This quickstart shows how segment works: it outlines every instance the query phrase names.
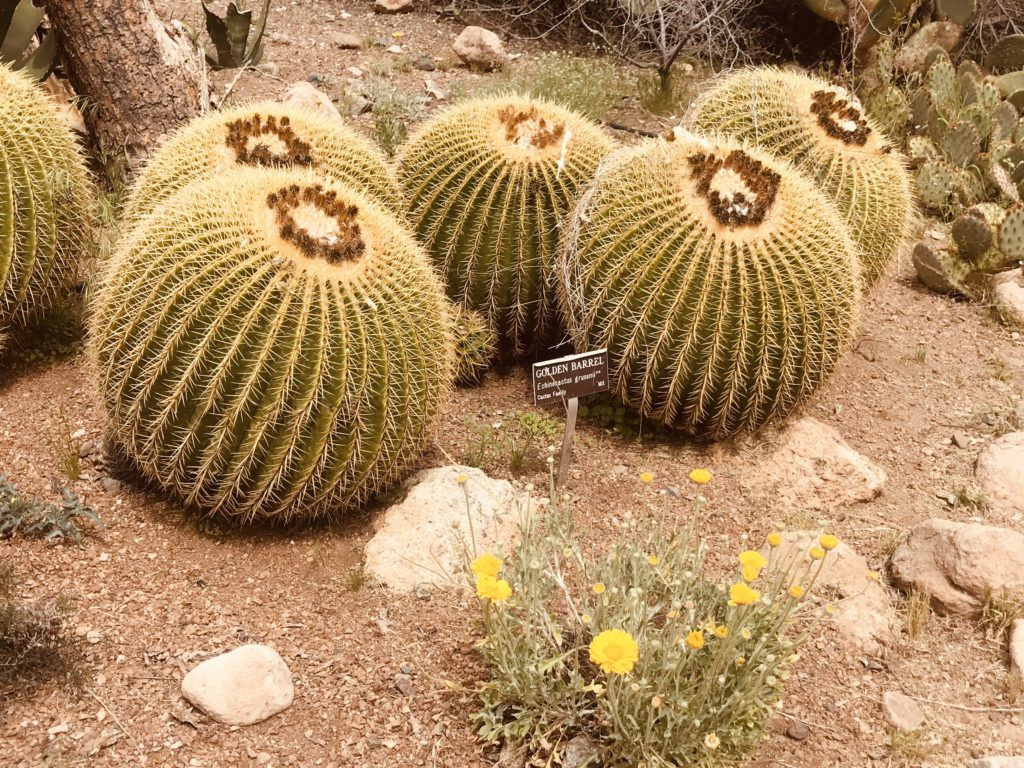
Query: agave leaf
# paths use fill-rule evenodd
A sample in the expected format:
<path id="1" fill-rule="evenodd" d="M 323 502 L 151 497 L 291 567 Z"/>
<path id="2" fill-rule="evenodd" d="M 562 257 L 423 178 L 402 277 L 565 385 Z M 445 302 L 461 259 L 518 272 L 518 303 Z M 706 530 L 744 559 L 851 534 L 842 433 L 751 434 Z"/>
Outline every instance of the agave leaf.
<path id="1" fill-rule="evenodd" d="M 45 80 L 52 72 L 56 62 L 58 35 L 57 29 L 50 29 L 40 44 L 38 48 L 15 67 L 21 69 L 33 79 L 38 82 Z"/>
<path id="2" fill-rule="evenodd" d="M 207 55 L 207 59 L 212 66 L 220 68 L 235 68 L 257 63 L 262 56 L 262 40 L 269 10 L 270 0 L 264 0 L 262 16 L 256 27 L 256 33 L 250 48 L 248 44 L 252 24 L 253 10 L 239 11 L 236 2 L 229 3 L 224 18 L 217 16 L 202 2 L 206 20 L 206 28 L 215 49 L 215 56 Z"/>
<path id="3" fill-rule="evenodd" d="M 0 61 L 11 62 L 19 61 L 29 45 L 45 13 L 44 9 L 35 7 L 32 0 L 2 0 L 3 6 L 0 10 Z"/>

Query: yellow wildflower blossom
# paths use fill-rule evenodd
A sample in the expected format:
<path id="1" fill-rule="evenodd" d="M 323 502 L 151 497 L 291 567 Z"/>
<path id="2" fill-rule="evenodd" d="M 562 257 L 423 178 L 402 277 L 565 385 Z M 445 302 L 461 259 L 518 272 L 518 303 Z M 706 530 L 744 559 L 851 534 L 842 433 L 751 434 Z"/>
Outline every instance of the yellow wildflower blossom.
<path id="1" fill-rule="evenodd" d="M 799 585 L 795 584 L 790 586 L 788 590 L 788 594 L 795 599 L 799 599 L 803 597 L 805 593 L 805 589 Z"/>
<path id="2" fill-rule="evenodd" d="M 809 550 L 809 554 L 812 559 L 817 560 L 821 560 L 825 555 L 825 551 L 819 547 L 815 546 Z"/>
<path id="3" fill-rule="evenodd" d="M 738 582 L 730 586 L 730 596 L 729 605 L 751 605 L 757 602 L 760 598 L 760 592 L 748 586 L 746 583 Z"/>
<path id="4" fill-rule="evenodd" d="M 723 625 L 719 625 L 715 628 L 714 633 L 718 638 L 723 639 L 727 638 L 729 635 L 729 630 L 727 626 Z"/>
<path id="5" fill-rule="evenodd" d="M 478 576 L 486 576 L 497 577 L 502 567 L 503 563 L 501 559 L 492 554 L 487 553 L 479 556 L 472 561 L 471 565 L 471 569 L 474 574 Z"/>
<path id="6" fill-rule="evenodd" d="M 617 629 L 602 630 L 589 644 L 589 659 L 596 664 L 607 674 L 626 674 L 632 670 L 638 658 L 638 647 L 635 641 L 627 632 Z"/>
<path id="7" fill-rule="evenodd" d="M 653 473 L 649 471 L 644 472 L 640 473 L 639 478 L 641 482 L 645 484 L 649 484 L 653 481 L 654 477 Z"/>
<path id="8" fill-rule="evenodd" d="M 759 578 L 762 570 L 767 564 L 767 560 L 758 552 L 752 550 L 748 550 L 741 553 L 737 558 L 742 566 L 742 574 L 745 581 L 751 582 Z"/>
<path id="9" fill-rule="evenodd" d="M 839 539 L 837 536 L 830 534 L 822 534 L 819 538 L 819 543 L 822 549 L 829 551 L 834 549 L 840 544 Z"/>
<path id="10" fill-rule="evenodd" d="M 773 548 L 779 547 L 782 541 L 781 533 L 772 531 L 774 532 L 769 533 L 767 537 L 767 543 Z"/>
<path id="11" fill-rule="evenodd" d="M 603 594 L 606 590 L 605 584 L 599 582 L 592 585 L 592 591 L 598 595 Z"/>
<path id="12" fill-rule="evenodd" d="M 654 566 L 658 565 L 660 561 L 657 555 L 651 555 L 647 557 L 647 564 Z"/>
<path id="13" fill-rule="evenodd" d="M 477 578 L 476 587 L 476 592 L 478 597 L 491 600 L 492 603 L 502 602 L 509 599 L 513 593 L 510 585 L 505 579 L 497 579 L 493 576 L 486 575 L 482 575 Z"/>
<path id="14" fill-rule="evenodd" d="M 712 477 L 712 473 L 706 469 L 696 468 L 689 473 L 689 479 L 696 484 L 701 485 L 705 484 L 711 481 Z"/>
<path id="15" fill-rule="evenodd" d="M 699 630 L 694 630 L 689 633 L 686 638 L 686 644 L 693 649 L 698 650 L 702 648 L 705 644 L 704 634 Z"/>

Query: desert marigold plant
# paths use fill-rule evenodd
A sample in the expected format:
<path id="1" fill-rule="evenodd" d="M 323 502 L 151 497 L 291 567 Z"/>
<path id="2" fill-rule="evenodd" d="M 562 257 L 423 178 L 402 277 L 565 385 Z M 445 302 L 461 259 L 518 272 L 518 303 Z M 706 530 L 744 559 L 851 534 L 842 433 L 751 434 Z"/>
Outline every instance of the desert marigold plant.
<path id="1" fill-rule="evenodd" d="M 480 737 L 486 742 L 508 744 L 544 765 L 560 765 L 568 741 L 583 733 L 595 741 L 597 765 L 652 768 L 734 766 L 755 748 L 774 707 L 780 706 L 782 685 L 822 610 L 812 596 L 813 585 L 839 539 L 825 533 L 815 546 L 826 555 L 817 560 L 807 552 L 780 549 L 772 536 L 761 551 L 738 552 L 736 569 L 716 580 L 704 569 L 705 544 L 697 533 L 701 495 L 691 515 L 652 510 L 648 522 L 630 526 L 602 557 L 584 556 L 574 532 L 571 510 L 552 493 L 553 503 L 541 513 L 522 510 L 519 542 L 510 553 L 470 553 L 465 571 L 481 604 L 484 640 L 478 644 L 491 675 L 477 690 L 483 706 L 472 716 Z"/>

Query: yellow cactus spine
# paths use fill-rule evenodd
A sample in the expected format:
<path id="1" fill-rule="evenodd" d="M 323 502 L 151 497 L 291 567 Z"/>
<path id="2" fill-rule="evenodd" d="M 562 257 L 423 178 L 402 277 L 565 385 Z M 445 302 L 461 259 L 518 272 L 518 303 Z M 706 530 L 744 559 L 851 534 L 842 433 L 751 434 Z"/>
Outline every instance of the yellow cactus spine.
<path id="1" fill-rule="evenodd" d="M 609 348 L 613 392 L 644 415 L 688 432 L 719 438 L 780 418 L 804 401 L 829 374 L 854 336 L 860 301 L 860 269 L 856 250 L 834 205 L 792 166 L 760 150 L 726 139 L 712 142 L 677 129 L 670 140 L 653 142 L 615 154 L 604 164 L 577 208 L 563 258 L 562 303 L 577 349 Z"/>
<path id="2" fill-rule="evenodd" d="M 791 163 L 817 183 L 837 204 L 859 249 L 865 286 L 873 285 L 902 246 L 914 219 L 914 203 L 905 159 L 865 113 L 857 99 L 843 89 L 812 76 L 770 68 L 752 68 L 734 72 L 704 94 L 692 108 L 686 123 L 697 133 L 721 133 L 758 146 Z"/>
<path id="3" fill-rule="evenodd" d="M 561 224 L 613 144 L 596 125 L 581 116 L 551 103 L 512 96 L 500 96 L 470 100 L 439 115 L 419 130 L 400 151 L 399 178 L 407 197 L 410 222 L 441 272 L 450 298 L 456 303 L 485 315 L 498 339 L 499 351 L 506 360 L 526 358 L 544 353 L 560 332 L 553 286 Z"/>
<path id="4" fill-rule="evenodd" d="M 189 184 L 132 229 L 107 269 L 92 318 L 90 350 L 112 435 L 143 474 L 196 508 L 243 522 L 262 521 L 281 524 L 337 514 L 364 501 L 402 477 L 430 436 L 441 401 L 453 385 L 455 346 L 447 300 L 424 252 L 394 215 L 350 187 L 304 170 L 246 169 Z"/>

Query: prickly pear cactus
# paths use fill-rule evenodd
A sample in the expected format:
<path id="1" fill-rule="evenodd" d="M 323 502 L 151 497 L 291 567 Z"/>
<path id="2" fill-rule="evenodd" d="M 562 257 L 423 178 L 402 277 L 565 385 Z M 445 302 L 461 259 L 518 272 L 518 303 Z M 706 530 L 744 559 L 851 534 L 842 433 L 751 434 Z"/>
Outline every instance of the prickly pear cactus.
<path id="1" fill-rule="evenodd" d="M 525 359 L 541 354 L 560 336 L 553 285 L 561 222 L 614 144 L 598 127 L 581 116 L 546 101 L 510 96 L 498 96 L 467 101 L 439 115 L 414 134 L 400 152 L 399 176 L 408 200 L 408 218 L 443 276 L 451 300 L 486 316 L 498 339 L 499 352 L 505 358 Z"/>
<path id="2" fill-rule="evenodd" d="M 456 348 L 456 384 L 465 387 L 478 385 L 482 380 L 484 375 L 490 368 L 497 351 L 495 334 L 485 318 L 480 314 L 454 304 L 452 308 Z"/>
<path id="3" fill-rule="evenodd" d="M 313 111 L 270 102 L 237 107 L 209 114 L 192 121 L 171 136 L 152 157 L 134 185 L 125 207 L 126 219 L 133 221 L 149 213 L 161 202 L 192 181 L 221 175 L 234 169 L 248 167 L 309 168 L 353 186 L 394 210 L 399 210 L 397 181 L 387 160 L 374 144 L 343 123 Z"/>
<path id="4" fill-rule="evenodd" d="M 72 289 L 79 265 L 87 254 L 93 225 L 94 210 L 88 175 L 80 149 L 69 129 L 49 100 L 26 76 L 0 64 L 0 352 L 11 329 L 21 324 L 29 314 L 44 309 Z"/>
<path id="5" fill-rule="evenodd" d="M 764 152 L 725 138 L 712 143 L 678 128 L 672 141 L 654 142 L 618 153 L 606 162 L 576 211 L 563 258 L 561 298 L 572 339 L 578 349 L 609 348 L 613 392 L 648 417 L 696 434 L 721 437 L 783 417 L 811 394 L 832 370 L 854 335 L 860 300 L 861 270 L 856 248 L 835 205 L 793 166 Z"/>
<path id="6" fill-rule="evenodd" d="M 337 514 L 368 499 L 403 476 L 431 434 L 440 403 L 454 380 L 454 342 L 448 304 L 425 253 L 395 216 L 354 189 L 305 170 L 244 169 L 188 185 L 133 228 L 108 267 L 92 320 L 90 350 L 112 435 L 145 476 L 198 509 L 244 522 L 263 521 L 279 524 Z"/>
<path id="7" fill-rule="evenodd" d="M 699 98 L 687 121 L 697 133 L 723 133 L 755 144 L 794 164 L 814 180 L 837 203 L 859 248 L 865 285 L 873 285 L 901 246 L 913 217 L 913 199 L 903 156 L 865 115 L 858 101 L 849 93 L 822 80 L 802 74 L 769 68 L 750 68 L 728 76 Z"/>

